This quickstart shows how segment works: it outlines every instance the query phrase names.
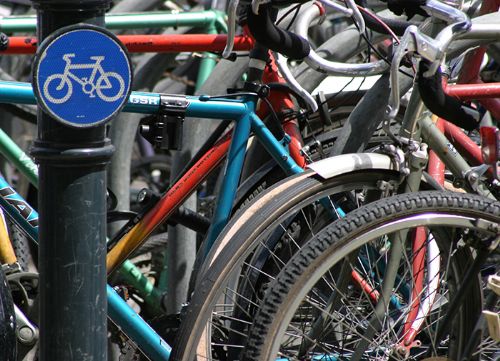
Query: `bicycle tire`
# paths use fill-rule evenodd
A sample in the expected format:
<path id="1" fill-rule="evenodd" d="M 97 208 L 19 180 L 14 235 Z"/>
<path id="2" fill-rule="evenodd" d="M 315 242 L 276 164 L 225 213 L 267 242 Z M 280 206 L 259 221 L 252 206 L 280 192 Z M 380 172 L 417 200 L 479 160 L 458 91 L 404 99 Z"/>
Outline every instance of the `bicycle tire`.
<path id="1" fill-rule="evenodd" d="M 0 264 L 0 359 L 7 361 L 15 361 L 17 357 L 16 346 L 17 339 L 16 334 L 16 324 L 14 306 L 10 291 L 3 269 Z"/>
<path id="2" fill-rule="evenodd" d="M 197 284 L 192 298 L 178 334 L 172 356 L 174 360 L 192 360 L 196 350 L 197 344 L 211 315 L 217 301 L 224 293 L 224 288 L 234 273 L 238 274 L 245 260 L 257 246 L 261 240 L 283 220 L 287 218 L 299 208 L 313 204 L 317 200 L 325 197 L 325 194 L 337 194 L 346 190 L 359 189 L 376 189 L 378 180 L 396 181 L 400 178 L 397 171 L 363 170 L 358 170 L 327 179 L 323 179 L 311 171 L 291 177 L 276 184 L 266 192 L 258 196 L 256 200 L 235 215 L 216 242 L 204 265 L 202 276 Z"/>
<path id="3" fill-rule="evenodd" d="M 29 239 L 24 232 L 20 230 L 16 224 L 10 220 L 10 218 L 6 217 L 7 225 L 9 232 L 13 248 L 19 265 L 23 271 L 28 271 L 30 263 L 35 264 L 33 257 Z"/>
<path id="4" fill-rule="evenodd" d="M 403 229 L 411 222 L 410 226 L 427 225 L 433 233 L 441 251 L 440 257 L 446 257 L 445 251 L 455 252 L 444 263 L 450 272 L 450 278 L 440 278 L 440 292 L 448 286 L 448 299 L 452 298 L 463 274 L 472 260 L 472 253 L 466 246 L 460 249 L 454 248 L 448 237 L 437 236 L 440 231 L 437 227 L 448 224 L 470 226 L 474 223 L 465 218 L 481 220 L 493 224 L 500 224 L 500 202 L 491 200 L 474 195 L 435 191 L 400 195 L 380 200 L 354 211 L 345 217 L 329 225 L 302 248 L 286 265 L 269 288 L 252 326 L 242 360 L 271 360 L 277 354 L 284 332 L 291 332 L 285 329 L 298 309 L 304 297 L 312 297 L 310 291 L 316 287 L 316 293 L 320 288 L 320 280 L 335 266 L 340 267 L 357 262 L 362 251 L 353 251 L 364 247 L 368 250 L 368 242 L 381 236 L 381 226 L 385 226 L 384 234 Z M 467 340 L 481 310 L 481 286 L 478 277 L 472 287 L 474 291 L 469 293 L 458 315 L 459 321 L 449 328 L 453 333 L 449 338 L 449 348 L 445 351 L 452 354 L 437 355 L 454 359 Z M 351 335 L 353 339 L 360 333 L 359 329 L 368 329 L 366 322 L 358 317 L 354 320 L 358 326 Z M 370 358 L 370 353 L 377 348 L 365 349 L 361 359 L 389 359 L 393 360 L 402 359 L 390 354 L 392 358 L 377 358 L 385 355 Z M 344 318 L 335 323 L 339 328 L 353 316 L 343 309 Z M 341 298 L 335 311 L 339 313 L 344 307 L 339 305 L 349 305 L 349 299 Z M 337 284 L 331 284 L 336 293 L 342 295 L 342 289 L 348 291 L 347 287 L 342 288 Z M 343 356 L 340 349 L 334 359 L 349 359 L 347 354 Z M 280 357 L 293 356 L 283 349 L 279 349 Z M 367 278 L 375 271 L 369 267 L 363 275 Z M 432 342 L 432 326 L 422 331 L 422 335 L 428 331 Z M 441 299 L 436 309 L 446 305 L 446 301 Z M 417 360 L 419 356 L 407 357 L 403 359 Z M 436 352 L 444 345 L 434 345 Z M 443 222 L 446 216 L 453 217 L 453 221 L 447 220 Z M 369 294 L 357 291 L 367 299 Z M 398 293 L 399 284 L 391 291 Z M 395 323 L 389 327 L 395 327 L 394 334 L 398 331 Z M 357 303 L 352 314 L 361 306 Z M 349 340 L 351 348 L 357 345 Z M 395 340 L 388 348 L 399 343 Z M 329 332 L 322 328 L 323 335 Z M 387 225 L 394 225 L 389 231 Z M 445 293 L 440 293 L 440 297 L 445 297 Z M 329 339 L 332 345 L 336 342 Z M 333 276 L 327 281 L 332 282 Z M 308 315 L 301 314 L 305 319 Z M 378 263 L 378 259 L 372 263 Z"/>

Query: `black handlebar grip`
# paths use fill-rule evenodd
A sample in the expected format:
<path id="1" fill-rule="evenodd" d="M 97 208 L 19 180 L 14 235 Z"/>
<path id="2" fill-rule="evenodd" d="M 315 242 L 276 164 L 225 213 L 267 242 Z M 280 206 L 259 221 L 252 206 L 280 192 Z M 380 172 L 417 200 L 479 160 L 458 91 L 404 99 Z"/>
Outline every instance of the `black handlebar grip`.
<path id="1" fill-rule="evenodd" d="M 306 40 L 299 36 L 290 32 L 277 27 L 274 22 L 271 16 L 272 7 L 268 4 L 267 4 L 259 6 L 259 15 L 255 15 L 250 7 L 248 7 L 247 14 L 247 25 L 252 35 L 256 40 L 257 42 L 270 49 L 278 52 L 286 56 L 291 59 L 295 59 L 299 60 L 304 58 L 309 55 L 310 49 L 310 45 Z"/>
<path id="2" fill-rule="evenodd" d="M 383 18 L 379 16 L 378 18 L 388 26 L 396 35 L 401 36 L 403 35 L 407 27 L 414 24 L 408 21 L 401 20 L 395 19 Z M 362 12 L 362 15 L 368 28 L 374 31 L 382 34 L 386 34 L 390 35 L 389 31 L 377 21 L 369 15 Z"/>
<path id="3" fill-rule="evenodd" d="M 410 20 L 414 15 L 420 15 L 425 17 L 429 16 L 425 10 L 420 7 L 427 3 L 427 0 L 387 0 L 388 7 L 391 11 L 397 15 L 402 15 L 404 12 Z"/>
<path id="4" fill-rule="evenodd" d="M 474 117 L 465 110 L 461 102 L 457 99 L 444 93 L 442 85 L 442 75 L 439 69 L 436 74 L 429 78 L 424 77 L 424 73 L 429 69 L 430 63 L 422 60 L 420 63 L 418 75 L 418 87 L 421 99 L 429 110 L 436 115 L 466 130 L 473 130 L 477 128 L 478 122 Z"/>

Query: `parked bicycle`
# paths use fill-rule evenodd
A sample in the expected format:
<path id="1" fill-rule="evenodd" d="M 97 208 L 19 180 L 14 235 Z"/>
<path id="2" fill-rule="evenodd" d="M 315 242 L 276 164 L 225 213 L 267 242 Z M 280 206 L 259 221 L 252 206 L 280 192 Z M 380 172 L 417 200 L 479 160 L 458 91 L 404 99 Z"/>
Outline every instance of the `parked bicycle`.
<path id="1" fill-rule="evenodd" d="M 418 90 L 414 88 L 408 103 L 399 136 L 393 136 L 392 121 L 398 114 L 399 95 L 394 96 L 394 89 L 398 89 L 399 62 L 408 51 L 424 56 L 435 54 L 437 58 L 429 59 L 436 64 L 442 60 L 448 45 L 452 48 L 445 54 L 452 56 L 475 44 L 473 39 L 499 39 L 494 14 L 478 21 L 478 25 L 473 21 L 469 32 L 461 33 L 457 21 L 467 24 L 468 18 L 457 10 L 429 0 L 424 7 L 429 15 L 449 20 L 449 26 L 437 37 L 438 41 L 461 36 L 471 40 L 457 44 L 449 42 L 444 46 L 432 43 L 429 37 L 423 37 L 427 45 L 425 49 L 441 49 L 442 53 L 434 52 L 420 54 L 420 47 L 411 44 L 415 36 L 410 27 L 393 57 L 391 75 L 391 117 L 384 123 L 384 129 L 394 142 L 381 145 L 377 152 L 339 156 L 310 165 L 311 171 L 285 181 L 271 189 L 230 223 L 214 246 L 214 251 L 208 257 L 204 275 L 199 282 L 180 332 L 174 355 L 178 360 L 188 360 L 196 354 L 200 358 L 212 358 L 217 351 L 206 345 L 227 345 L 235 350 L 236 355 L 248 345 L 252 345 L 254 336 L 247 333 L 255 320 L 254 315 L 262 306 L 262 298 L 266 297 L 269 286 L 294 254 L 335 218 L 324 204 L 326 199 L 331 201 L 331 207 L 340 206 L 342 210 L 349 211 L 380 197 L 386 197 L 397 192 L 412 192 L 422 189 L 442 188 L 424 172 L 427 161 L 427 145 L 420 140 L 420 133 L 452 172 L 455 178 L 464 180 L 455 184 L 493 199 L 498 195 L 498 184 L 490 176 L 466 177 L 475 171 L 456 151 L 449 152 L 448 141 L 433 124 L 420 99 Z M 479 124 L 470 114 L 466 116 L 459 102 L 456 117 L 449 117 L 450 121 L 468 120 L 458 124 L 471 130 Z M 299 32 L 305 39 L 309 23 L 322 11 L 313 5 L 299 24 Z M 313 354 L 290 354 L 291 358 L 350 358 L 353 354 L 341 355 L 332 352 Z M 337 72 L 344 70 L 353 72 L 360 71 L 358 67 L 347 64 L 332 64 L 327 67 Z M 372 355 L 362 347 L 356 357 L 391 357 L 379 350 Z M 414 313 L 406 328 L 418 330 L 422 317 Z M 442 102 L 443 96 L 434 89 L 425 88 L 426 96 Z M 304 342 L 304 351 L 311 344 L 322 328 L 318 327 Z M 429 303 L 424 302 L 414 310 L 429 316 Z M 307 60 L 316 66 L 323 61 L 313 54 Z M 427 245 L 424 232 L 413 240 Z M 378 63 L 362 64 L 367 71 L 377 68 Z M 274 341 L 275 334 L 271 331 L 262 336 Z M 359 272 L 355 275 L 361 287 L 364 283 Z M 353 329 L 344 333 L 354 340 Z M 280 354 L 274 353 L 272 357 L 280 358 Z M 352 134 L 362 129 L 351 129 Z M 216 250 L 223 245 L 228 248 Z M 425 288 L 415 290 L 418 294 Z M 286 306 L 276 308 L 283 311 Z M 267 260 L 270 266 L 263 266 Z"/>

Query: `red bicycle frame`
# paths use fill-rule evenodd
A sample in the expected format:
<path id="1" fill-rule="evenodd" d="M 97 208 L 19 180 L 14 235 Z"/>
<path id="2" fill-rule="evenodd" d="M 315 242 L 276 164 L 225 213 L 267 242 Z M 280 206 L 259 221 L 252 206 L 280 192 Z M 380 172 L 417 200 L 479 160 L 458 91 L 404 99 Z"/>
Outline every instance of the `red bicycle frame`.
<path id="1" fill-rule="evenodd" d="M 129 52 L 133 53 L 152 52 L 196 52 L 200 51 L 218 52 L 222 52 L 226 44 L 227 39 L 227 35 L 197 34 L 183 34 L 179 35 L 169 34 L 163 35 L 119 35 L 118 38 L 127 48 Z M 0 52 L 0 54 L 35 54 L 38 43 L 37 37 L 9 37 L 8 45 L 6 49 Z M 254 41 L 251 37 L 244 35 L 235 36 L 234 51 L 248 51 L 252 49 L 254 45 Z"/>

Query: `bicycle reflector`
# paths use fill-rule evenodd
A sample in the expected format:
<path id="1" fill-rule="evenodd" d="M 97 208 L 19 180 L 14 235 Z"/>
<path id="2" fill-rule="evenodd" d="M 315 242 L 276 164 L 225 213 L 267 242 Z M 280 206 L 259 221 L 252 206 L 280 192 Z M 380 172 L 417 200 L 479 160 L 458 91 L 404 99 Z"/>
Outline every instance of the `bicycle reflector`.
<path id="1" fill-rule="evenodd" d="M 498 128 L 489 126 L 484 126 L 480 128 L 482 148 L 482 152 L 483 162 L 487 164 L 494 165 L 500 160 L 500 131 Z"/>

